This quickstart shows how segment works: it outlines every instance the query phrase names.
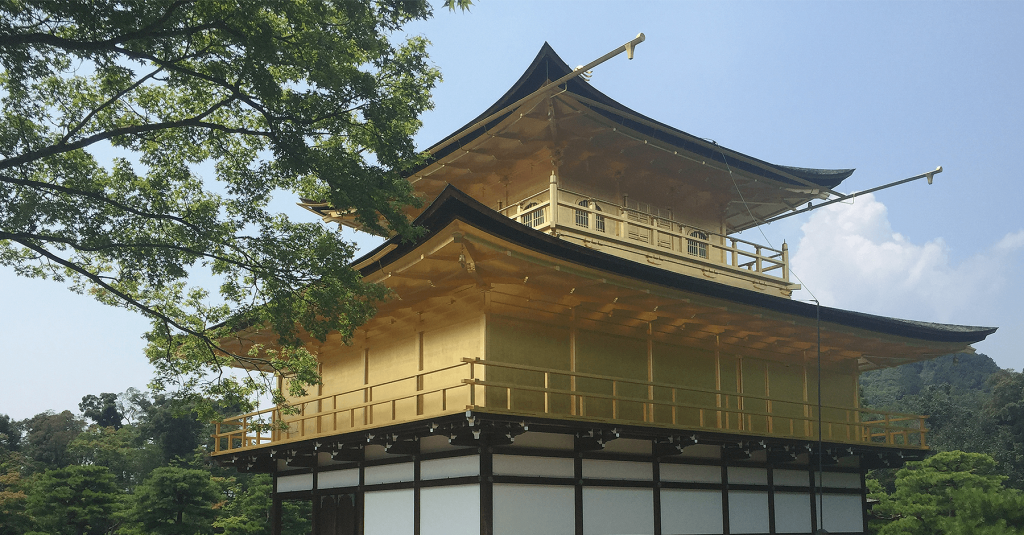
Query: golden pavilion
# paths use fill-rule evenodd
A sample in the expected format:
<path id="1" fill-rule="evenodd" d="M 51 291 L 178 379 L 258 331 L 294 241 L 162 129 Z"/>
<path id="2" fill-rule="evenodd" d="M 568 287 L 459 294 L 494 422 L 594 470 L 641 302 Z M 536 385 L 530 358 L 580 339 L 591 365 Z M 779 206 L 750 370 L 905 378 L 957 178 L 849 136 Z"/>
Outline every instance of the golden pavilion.
<path id="1" fill-rule="evenodd" d="M 545 45 L 515 85 L 480 116 L 429 149 L 431 160 L 407 178 L 428 205 L 408 213 L 425 232 L 415 243 L 393 238 L 353 263 L 364 279 L 386 285 L 396 295 L 345 344 L 337 335 L 308 346 L 320 359 L 323 384 L 307 397 L 288 400 L 301 410 L 292 416 L 273 408 L 219 422 L 214 457 L 223 464 L 274 475 L 274 535 L 278 535 L 282 501 L 310 501 L 315 535 L 617 535 L 866 533 L 865 472 L 924 457 L 928 446 L 926 417 L 865 408 L 859 404 L 858 373 L 964 351 L 996 329 L 907 321 L 793 301 L 788 251 L 739 239 L 736 233 L 830 195 L 853 169 L 825 170 L 777 165 L 736 152 L 636 113 L 595 89 Z M 352 216 L 321 203 L 304 203 L 326 221 L 356 226 Z M 272 431 L 257 431 L 260 421 L 284 422 Z"/>

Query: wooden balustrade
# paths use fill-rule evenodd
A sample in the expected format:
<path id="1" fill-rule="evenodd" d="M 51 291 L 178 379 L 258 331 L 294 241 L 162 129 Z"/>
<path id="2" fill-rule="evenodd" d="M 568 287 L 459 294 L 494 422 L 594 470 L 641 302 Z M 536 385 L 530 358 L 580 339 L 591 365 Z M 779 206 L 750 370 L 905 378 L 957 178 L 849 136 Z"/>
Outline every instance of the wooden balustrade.
<path id="1" fill-rule="evenodd" d="M 460 363 L 394 380 L 298 401 L 293 406 L 298 413 L 289 416 L 276 407 L 215 422 L 215 454 L 360 430 L 423 418 L 471 410 L 573 420 L 579 420 L 817 440 L 820 409 L 817 404 L 722 390 L 702 388 L 466 358 Z M 822 405 L 821 434 L 824 441 L 927 449 L 925 416 L 862 408 Z M 398 395 L 374 400 L 373 390 L 414 380 L 417 385 Z M 431 389 L 423 389 L 424 378 L 453 370 L 464 370 L 457 378 Z M 502 381 L 500 369 L 523 375 L 535 374 L 537 386 L 522 381 Z M 362 393 L 364 401 L 340 406 L 337 401 L 344 396 Z M 553 377 L 567 377 L 569 388 L 552 388 Z M 702 394 L 715 402 L 703 404 L 685 400 Z M 436 394 L 437 402 L 427 409 L 423 399 Z M 408 413 L 398 407 L 408 401 L 415 409 Z M 459 392 L 458 401 L 452 402 L 452 392 Z M 628 392 L 646 391 L 646 395 L 632 395 Z M 589 385 L 585 390 L 577 386 L 584 382 Z M 759 401 L 764 410 L 752 407 Z"/>
<path id="2" fill-rule="evenodd" d="M 788 286 L 790 277 L 788 251 L 785 245 L 780 250 L 682 223 L 672 219 L 670 211 L 665 210 L 650 213 L 634 202 L 634 208 L 563 189 L 546 189 L 499 208 L 499 213 L 538 230 L 615 243 L 644 254 L 660 256 L 666 259 L 703 268 L 729 270 L 742 277 L 751 277 L 779 285 Z"/>

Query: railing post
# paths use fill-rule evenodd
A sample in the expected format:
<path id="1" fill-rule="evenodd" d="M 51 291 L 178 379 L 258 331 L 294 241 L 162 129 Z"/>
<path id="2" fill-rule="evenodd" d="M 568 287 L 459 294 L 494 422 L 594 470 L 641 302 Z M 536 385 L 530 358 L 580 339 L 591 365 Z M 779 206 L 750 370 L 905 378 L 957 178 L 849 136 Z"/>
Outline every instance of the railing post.
<path id="1" fill-rule="evenodd" d="M 550 372 L 544 372 L 544 386 L 545 390 L 544 395 L 544 413 L 547 414 L 550 412 L 549 394 L 550 384 L 549 378 Z"/>
<path id="2" fill-rule="evenodd" d="M 469 373 L 471 382 L 470 385 L 470 405 L 476 407 L 476 395 L 475 372 L 475 363 L 470 361 L 469 368 Z"/>
<path id="3" fill-rule="evenodd" d="M 366 421 L 366 425 L 373 425 L 373 406 L 369 404 L 372 403 L 373 399 L 372 390 L 372 386 L 366 386 L 364 393 L 364 399 L 367 401 L 363 402 L 368 404 L 364 410 L 364 420 Z"/>
<path id="4" fill-rule="evenodd" d="M 215 453 L 219 453 L 221 450 L 220 446 L 221 442 L 221 423 L 216 421 L 215 426 Z"/>
<path id="5" fill-rule="evenodd" d="M 677 389 L 673 388 L 671 392 L 672 408 L 671 412 L 672 420 L 672 424 L 675 425 L 677 424 L 677 405 L 676 407 L 677 399 Z"/>
<path id="6" fill-rule="evenodd" d="M 550 222 L 550 228 L 553 235 L 555 231 L 558 219 L 558 190 L 557 186 L 558 182 L 558 176 L 556 171 L 552 169 L 549 182 L 549 205 L 551 213 Z"/>
<path id="7" fill-rule="evenodd" d="M 788 244 L 784 241 L 782 245 L 782 269 L 783 275 L 782 277 L 785 282 L 789 282 L 789 257 Z"/>
<path id="8" fill-rule="evenodd" d="M 755 264 L 757 273 L 763 273 L 762 254 L 762 247 L 758 245 L 755 245 Z"/>
<path id="9" fill-rule="evenodd" d="M 612 419 L 617 419 L 617 401 L 618 403 L 617 394 L 617 382 L 613 380 L 612 383 L 612 397 L 613 395 L 612 404 Z"/>
<path id="10" fill-rule="evenodd" d="M 418 394 L 416 400 L 416 407 L 417 415 L 423 415 L 425 410 L 424 405 L 424 398 L 422 394 Z M 416 376 L 416 387 L 417 391 L 422 391 L 424 388 L 424 374 L 421 373 Z"/>
<path id="11" fill-rule="evenodd" d="M 734 239 L 730 239 L 731 243 L 731 267 L 738 267 L 739 265 L 738 259 L 737 240 L 733 238 Z"/>

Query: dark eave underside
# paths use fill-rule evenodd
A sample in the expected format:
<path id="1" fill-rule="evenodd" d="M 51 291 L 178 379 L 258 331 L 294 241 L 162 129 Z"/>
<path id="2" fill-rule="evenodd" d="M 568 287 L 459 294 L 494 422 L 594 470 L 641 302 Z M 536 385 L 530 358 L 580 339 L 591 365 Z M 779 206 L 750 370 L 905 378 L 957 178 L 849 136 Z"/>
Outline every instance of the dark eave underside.
<path id="1" fill-rule="evenodd" d="M 365 276 L 398 260 L 456 219 L 463 221 L 492 235 L 524 248 L 568 262 L 677 290 L 803 318 L 815 319 L 817 311 L 814 305 L 743 289 L 656 268 L 576 245 L 527 227 L 488 208 L 452 186 L 448 186 L 442 193 L 413 223 L 426 229 L 427 233 L 415 242 L 404 242 L 396 236 L 353 263 L 357 266 L 362 261 L 381 254 L 387 247 L 394 247 L 362 271 Z M 821 306 L 820 319 L 824 322 L 883 334 L 927 341 L 970 344 L 978 342 L 995 332 L 997 328 L 930 323 L 874 315 Z"/>

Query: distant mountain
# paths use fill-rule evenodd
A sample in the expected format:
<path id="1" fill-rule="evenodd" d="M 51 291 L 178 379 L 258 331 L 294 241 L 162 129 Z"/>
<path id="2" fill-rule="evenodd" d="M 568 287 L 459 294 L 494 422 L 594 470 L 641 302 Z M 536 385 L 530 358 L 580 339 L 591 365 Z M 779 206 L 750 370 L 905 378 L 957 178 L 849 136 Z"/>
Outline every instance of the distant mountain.
<path id="1" fill-rule="evenodd" d="M 945 386 L 969 392 L 991 392 L 991 386 L 988 381 L 989 377 L 1001 369 L 989 356 L 982 354 L 959 353 L 944 356 L 931 360 L 907 364 L 897 367 L 865 372 L 860 375 L 861 396 L 864 406 L 894 410 L 899 410 L 905 397 L 918 395 L 928 386 Z"/>

